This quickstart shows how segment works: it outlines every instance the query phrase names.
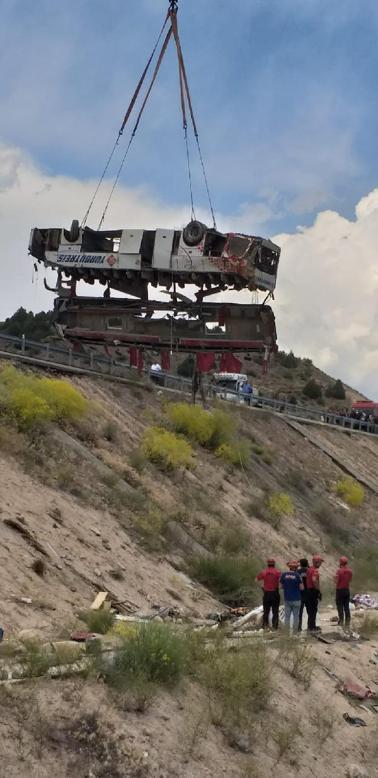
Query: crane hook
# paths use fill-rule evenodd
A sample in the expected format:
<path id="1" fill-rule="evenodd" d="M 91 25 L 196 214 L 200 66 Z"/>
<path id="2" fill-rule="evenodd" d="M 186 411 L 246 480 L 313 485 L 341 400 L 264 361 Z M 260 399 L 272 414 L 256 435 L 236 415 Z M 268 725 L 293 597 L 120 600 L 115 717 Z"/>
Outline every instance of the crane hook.
<path id="1" fill-rule="evenodd" d="M 169 9 L 171 14 L 173 13 L 177 13 L 178 7 L 178 0 L 170 0 L 170 9 Z"/>

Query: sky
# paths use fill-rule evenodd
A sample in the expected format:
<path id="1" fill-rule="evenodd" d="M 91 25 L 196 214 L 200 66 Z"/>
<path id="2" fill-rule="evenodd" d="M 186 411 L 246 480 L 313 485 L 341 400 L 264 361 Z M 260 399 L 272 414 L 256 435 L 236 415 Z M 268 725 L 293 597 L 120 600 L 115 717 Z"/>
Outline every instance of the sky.
<path id="1" fill-rule="evenodd" d="M 378 400 L 378 273 L 377 254 L 378 210 L 378 109 L 376 97 L 378 4 L 373 0 L 254 0 L 179 0 L 179 20 L 182 42 L 204 157 L 219 227 L 272 237 L 283 246 L 275 300 L 279 346 L 310 358 L 323 369 Z M 43 274 L 33 278 L 32 263 L 26 252 L 30 227 L 63 225 L 83 216 L 118 131 L 133 90 L 158 35 L 167 6 L 167 0 L 0 0 L 0 235 L 1 320 L 21 305 L 36 311 L 51 306 L 51 296 L 43 289 Z M 190 218 L 187 171 L 179 101 L 177 66 L 172 47 L 164 61 L 107 216 L 106 227 L 182 227 Z M 190 141 L 196 214 L 209 223 L 206 194 L 192 136 Z M 126 130 L 88 223 L 95 227 L 130 135 Z"/>

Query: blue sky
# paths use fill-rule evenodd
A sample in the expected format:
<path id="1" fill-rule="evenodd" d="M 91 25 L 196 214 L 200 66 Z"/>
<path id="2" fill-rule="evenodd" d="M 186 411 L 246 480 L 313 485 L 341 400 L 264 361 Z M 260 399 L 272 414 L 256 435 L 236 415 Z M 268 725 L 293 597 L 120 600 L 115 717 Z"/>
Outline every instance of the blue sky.
<path id="1" fill-rule="evenodd" d="M 345 0 L 180 0 L 179 22 L 203 149 L 216 208 L 224 214 L 244 214 L 246 227 L 253 233 L 255 226 L 269 234 L 309 224 L 320 209 L 333 208 L 350 217 L 356 201 L 377 184 L 377 149 L 378 113 L 376 96 L 378 9 L 374 0 L 357 3 Z M 130 95 L 153 44 L 167 4 L 164 0 L 27 0 L 0 0 L 1 29 L 0 34 L 0 140 L 23 148 L 47 173 L 71 175 L 83 179 L 97 177 L 115 136 Z M 172 51 L 165 62 L 121 181 L 129 187 L 141 186 L 168 205 L 187 204 L 187 184 L 178 97 L 177 70 Z M 193 175 L 198 203 L 206 204 L 197 164 Z"/>
<path id="2" fill-rule="evenodd" d="M 274 306 L 280 347 L 311 358 L 323 369 L 377 399 L 378 329 L 378 162 L 377 157 L 378 117 L 376 78 L 378 71 L 378 4 L 376 0 L 220 0 L 178 0 L 181 35 L 203 151 L 220 228 L 275 237 L 282 249 Z M 83 216 L 119 128 L 130 97 L 161 27 L 169 0 L 0 0 L 0 233 L 3 241 L 0 257 L 0 320 L 22 305 L 35 311 L 52 306 L 51 294 L 44 289 L 42 276 L 33 278 L 31 262 L 26 250 L 31 226 L 61 226 Z M 183 135 L 180 116 L 177 65 L 172 47 L 163 66 L 104 225 L 110 227 L 181 227 L 189 220 L 190 211 Z M 193 181 L 200 218 L 207 221 L 206 199 L 197 158 L 193 154 Z M 88 225 L 96 227 L 111 185 L 111 179 L 106 181 Z M 119 153 L 123 152 L 129 136 L 126 131 Z"/>

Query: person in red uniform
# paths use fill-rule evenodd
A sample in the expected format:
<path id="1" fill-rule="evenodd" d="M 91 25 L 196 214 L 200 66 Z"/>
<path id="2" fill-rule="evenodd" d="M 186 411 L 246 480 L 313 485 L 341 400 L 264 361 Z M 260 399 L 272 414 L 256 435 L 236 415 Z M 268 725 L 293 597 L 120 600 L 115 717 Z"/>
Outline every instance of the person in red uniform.
<path id="1" fill-rule="evenodd" d="M 274 630 L 278 629 L 279 608 L 280 602 L 279 586 L 281 573 L 275 566 L 275 559 L 267 559 L 267 567 L 258 574 L 255 580 L 258 582 L 263 581 L 263 627 L 264 629 L 269 627 L 269 618 L 270 612 L 272 609 L 272 626 Z"/>
<path id="2" fill-rule="evenodd" d="M 353 573 L 351 569 L 348 565 L 348 558 L 345 556 L 341 556 L 339 562 L 339 569 L 337 570 L 335 578 L 336 582 L 336 603 L 339 620 L 338 624 L 341 626 L 349 627 L 351 618 L 350 613 L 350 590 L 349 586 L 353 576 Z"/>
<path id="3" fill-rule="evenodd" d="M 314 555 L 312 559 L 312 565 L 308 568 L 306 581 L 307 585 L 307 600 L 308 622 L 308 631 L 320 631 L 320 627 L 316 627 L 316 619 L 318 608 L 318 603 L 321 598 L 319 569 L 323 561 L 322 557 L 319 555 Z"/>

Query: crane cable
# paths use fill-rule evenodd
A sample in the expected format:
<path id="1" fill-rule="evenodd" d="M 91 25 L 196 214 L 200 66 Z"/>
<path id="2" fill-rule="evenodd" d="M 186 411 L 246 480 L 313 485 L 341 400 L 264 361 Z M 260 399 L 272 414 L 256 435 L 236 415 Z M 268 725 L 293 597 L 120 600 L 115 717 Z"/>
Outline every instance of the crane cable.
<path id="1" fill-rule="evenodd" d="M 172 27 L 170 27 L 164 40 L 153 74 L 150 85 L 138 114 L 137 119 L 124 155 L 119 166 L 113 185 L 108 197 L 98 228 L 100 230 L 104 220 L 111 200 L 116 187 L 132 143 L 139 125 L 144 110 L 159 70 L 172 33 Z M 126 113 L 126 115 L 123 126 L 124 127 L 132 109 Z"/>
<path id="2" fill-rule="evenodd" d="M 151 55 L 143 72 L 124 117 L 121 127 L 113 147 L 81 225 L 85 226 L 89 214 L 125 128 L 136 102 L 148 71 L 169 19 L 171 24 L 163 43 L 150 84 L 138 114 L 137 119 L 128 144 L 120 164 L 111 190 L 108 197 L 98 228 L 100 230 L 105 218 L 111 200 L 118 182 L 132 143 L 140 123 L 141 118 L 156 79 L 172 34 L 175 41 L 178 60 L 181 105 L 188 172 L 191 207 L 191 218 L 195 219 L 194 203 L 189 149 L 188 136 L 188 126 L 186 114 L 186 102 L 188 107 L 199 156 L 213 222 L 214 229 L 216 229 L 216 221 L 205 167 L 199 140 L 199 136 L 194 114 L 178 29 L 177 18 L 178 0 L 169 0 L 170 4 L 165 20 Z"/>
<path id="3" fill-rule="evenodd" d="M 169 18 L 169 11 L 168 11 L 162 27 L 154 47 L 135 90 L 123 120 L 111 152 L 106 162 L 105 166 L 81 224 L 81 228 L 85 226 L 90 212 L 100 188 L 103 182 L 111 161 L 122 136 L 127 122 L 134 107 L 136 101 L 138 97 L 148 71 L 161 39 Z"/>

